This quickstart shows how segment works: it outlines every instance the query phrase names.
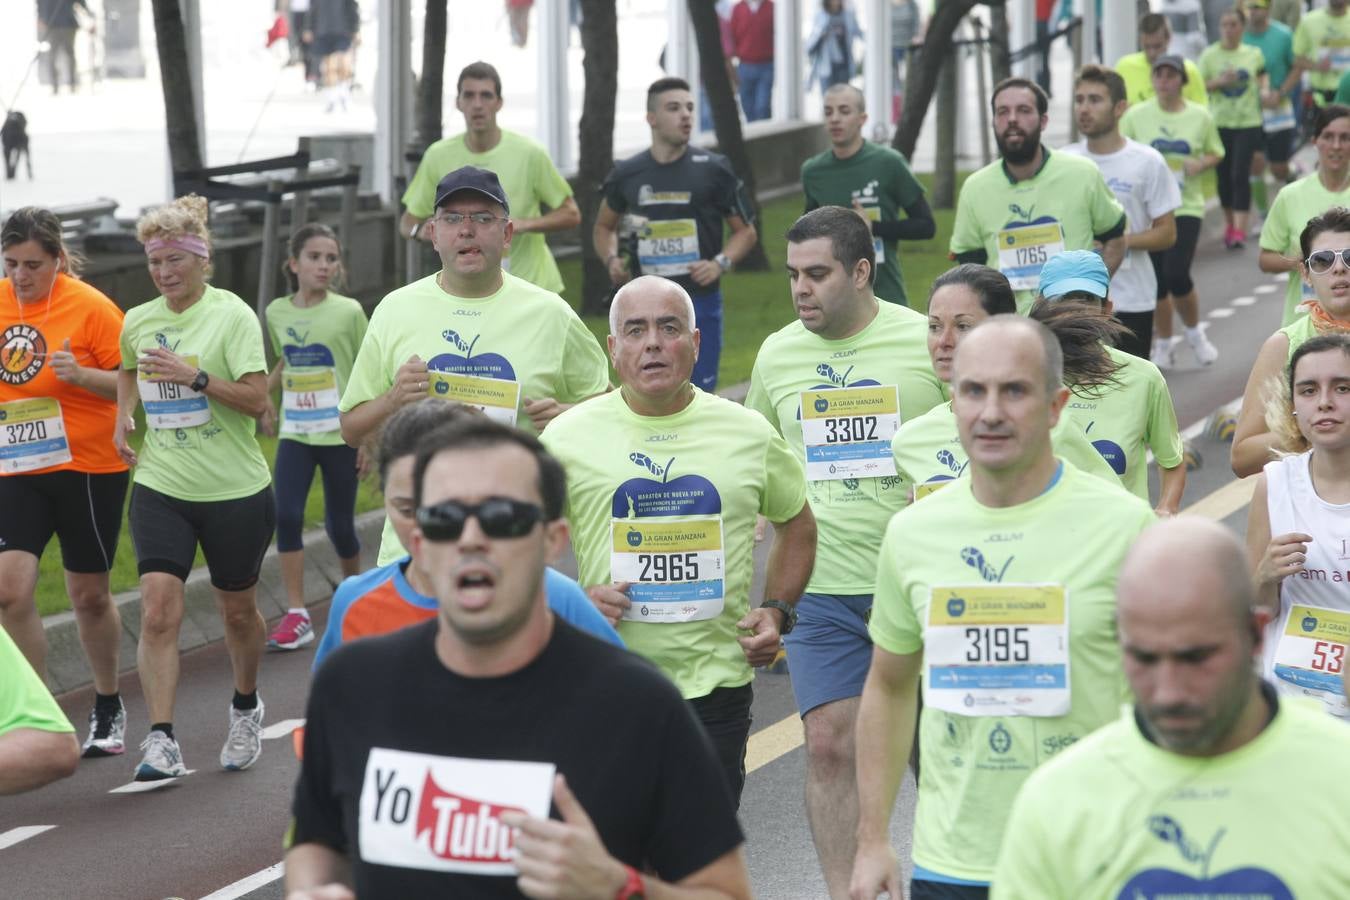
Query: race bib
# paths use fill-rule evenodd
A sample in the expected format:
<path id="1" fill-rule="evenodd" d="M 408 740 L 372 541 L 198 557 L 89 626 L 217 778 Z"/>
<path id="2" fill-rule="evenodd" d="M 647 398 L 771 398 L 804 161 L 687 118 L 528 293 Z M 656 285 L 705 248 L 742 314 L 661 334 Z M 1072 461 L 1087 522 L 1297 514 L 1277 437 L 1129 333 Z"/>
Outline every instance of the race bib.
<path id="1" fill-rule="evenodd" d="M 138 387 L 148 427 L 155 429 L 175 429 L 201 426 L 212 420 L 208 399 L 204 394 L 185 386 L 153 378 L 145 372 L 138 370 Z M 184 356 L 185 362 L 194 368 L 198 366 L 198 358 L 194 356 Z"/>
<path id="2" fill-rule="evenodd" d="M 650 221 L 639 231 L 638 250 L 639 265 L 643 274 L 667 276 L 685 275 L 689 273 L 691 265 L 700 259 L 696 222 L 692 218 L 661 221 Z"/>
<path id="3" fill-rule="evenodd" d="M 1333 69 L 1344 69 L 1350 66 L 1350 40 L 1343 38 L 1328 38 L 1327 45 L 1320 49 L 1319 58 L 1329 61 Z"/>
<path id="4" fill-rule="evenodd" d="M 70 462 L 72 458 L 59 402 L 53 398 L 42 397 L 0 403 L 0 472 L 15 474 Z"/>
<path id="5" fill-rule="evenodd" d="M 954 479 L 945 479 L 943 480 L 931 481 L 914 485 L 913 492 L 913 497 L 915 501 L 922 499 L 951 484 Z"/>
<path id="6" fill-rule="evenodd" d="M 482 410 L 490 419 L 512 426 L 516 425 L 520 394 L 520 385 L 518 381 L 480 377 L 430 370 L 427 395 L 441 399 L 452 400 Z"/>
<path id="7" fill-rule="evenodd" d="M 1008 279 L 1013 290 L 1034 290 L 1038 288 L 1041 269 L 1048 258 L 1065 250 L 1062 226 L 1056 222 L 1010 227 L 1000 230 L 997 235 L 998 247 L 999 269 Z"/>
<path id="8" fill-rule="evenodd" d="M 806 472 L 808 480 L 839 480 L 848 478 L 893 476 L 897 473 L 890 442 L 899 427 L 898 388 L 893 385 L 813 390 L 802 393 L 800 399 L 802 433 L 805 447 Z"/>
<path id="9" fill-rule="evenodd" d="M 313 434 L 334 432 L 340 429 L 338 405 L 339 399 L 335 369 L 328 367 L 317 371 L 293 373 L 288 370 L 283 374 L 283 391 L 282 395 L 284 415 L 281 431 L 285 433 Z"/>
<path id="10" fill-rule="evenodd" d="M 1184 189 L 1186 178 L 1184 166 L 1186 157 L 1178 157 L 1170 156 L 1165 159 L 1169 169 L 1172 173 L 1177 185 L 1179 189 Z"/>
<path id="11" fill-rule="evenodd" d="M 482 875 L 516 876 L 515 853 L 516 830 L 501 823 L 502 813 L 522 813 L 537 819 L 548 819 L 555 771 L 552 763 L 455 758 L 375 747 L 369 751 L 360 797 L 358 831 L 360 858 L 367 863 L 405 868 Z"/>
<path id="12" fill-rule="evenodd" d="M 616 519 L 612 521 L 611 577 L 614 582 L 630 582 L 629 596 L 633 605 L 623 614 L 626 620 L 657 623 L 690 622 L 716 618 L 723 611 L 725 566 L 721 517 L 717 516 L 683 518 L 675 520 Z"/>
<path id="13" fill-rule="evenodd" d="M 1273 133 L 1295 128 L 1296 122 L 1291 102 L 1285 99 L 1277 109 L 1262 108 L 1262 125 L 1264 133 Z"/>
<path id="14" fill-rule="evenodd" d="M 879 222 L 881 219 L 881 211 L 879 205 L 867 205 L 867 201 L 864 199 L 863 211 L 866 217 L 869 222 Z M 874 236 L 873 239 L 875 259 L 875 266 L 879 267 L 885 262 L 884 243 L 879 237 Z"/>
<path id="15" fill-rule="evenodd" d="M 1066 715 L 1070 708 L 1068 609 L 1066 592 L 1062 585 L 986 584 L 971 586 L 933 588 L 924 640 L 924 662 L 927 672 L 924 704 L 962 716 L 1015 715 L 1046 717 Z"/>
<path id="16" fill-rule="evenodd" d="M 1342 679 L 1350 636 L 1350 612 L 1298 605 L 1293 605 L 1290 611 L 1285 629 L 1279 638 L 1274 661 L 1274 675 L 1286 686 L 1296 688 L 1299 692 L 1319 698 L 1333 715 L 1344 718 L 1350 717 Z"/>

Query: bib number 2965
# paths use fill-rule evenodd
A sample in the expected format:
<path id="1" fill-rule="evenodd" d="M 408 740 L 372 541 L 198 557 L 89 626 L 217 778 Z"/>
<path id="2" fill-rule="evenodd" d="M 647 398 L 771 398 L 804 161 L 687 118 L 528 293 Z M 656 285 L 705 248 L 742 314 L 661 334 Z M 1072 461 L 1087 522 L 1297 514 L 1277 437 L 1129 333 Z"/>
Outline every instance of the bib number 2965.
<path id="1" fill-rule="evenodd" d="M 643 582 L 696 581 L 699 577 L 698 553 L 692 552 L 686 553 L 675 553 L 637 554 L 640 567 L 639 580 Z"/>

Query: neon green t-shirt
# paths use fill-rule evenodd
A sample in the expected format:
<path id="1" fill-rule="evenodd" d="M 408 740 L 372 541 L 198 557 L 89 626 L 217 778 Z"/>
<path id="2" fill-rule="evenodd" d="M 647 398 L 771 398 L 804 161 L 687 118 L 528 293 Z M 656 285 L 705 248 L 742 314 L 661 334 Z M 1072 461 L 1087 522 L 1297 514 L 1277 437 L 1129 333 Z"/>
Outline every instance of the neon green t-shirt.
<path id="1" fill-rule="evenodd" d="M 632 581 L 633 619 L 620 620 L 618 630 L 628 648 L 654 662 L 671 678 L 686 699 L 702 697 L 717 688 L 745 685 L 754 677 L 738 641 L 737 622 L 749 611 L 756 513 L 778 523 L 797 515 L 807 502 L 803 464 L 763 416 L 725 399 L 696 389 L 690 405 L 667 417 L 644 417 L 631 412 L 619 390 L 594 398 L 560 415 L 540 437 L 566 468 L 568 484 L 567 514 L 582 585 Z M 668 557 L 694 558 L 694 571 L 677 573 L 665 562 Z M 646 547 L 675 547 L 675 552 L 656 552 L 662 572 L 652 574 L 656 564 L 639 551 Z M 644 603 L 644 592 L 659 590 L 680 600 Z M 616 578 L 613 565 L 633 565 L 631 578 Z M 714 595 L 723 597 L 719 613 Z"/>
<path id="2" fill-rule="evenodd" d="M 1115 900 L 1119 898 L 1326 898 L 1346 896 L 1350 880 L 1350 781 L 1343 776 L 1350 749 L 1350 728 L 1302 702 L 1281 698 L 1275 717 L 1260 735 L 1243 747 L 1217 757 L 1189 757 L 1165 751 L 1145 738 L 1130 711 L 1033 773 L 1016 799 L 993 881 L 994 900 Z"/>
<path id="3" fill-rule="evenodd" d="M 1121 134 L 1152 147 L 1161 153 L 1176 178 L 1182 194 L 1182 204 L 1176 211 L 1176 216 L 1203 217 L 1205 203 L 1201 178 L 1184 175 L 1183 166 L 1186 159 L 1199 159 L 1206 154 L 1224 157 L 1224 149 L 1212 116 L 1206 108 L 1187 101 L 1182 110 L 1171 112 L 1162 109 L 1155 98 L 1130 107 L 1120 122 Z"/>
<path id="4" fill-rule="evenodd" d="M 1117 72 L 1126 81 L 1126 97 L 1132 106 L 1156 96 L 1151 81 L 1152 68 L 1145 55 L 1141 50 L 1121 57 L 1115 67 Z M 1185 99 L 1203 106 L 1208 104 L 1208 94 L 1198 68 L 1191 60 L 1185 58 L 1184 63 L 1187 79 L 1182 89 L 1182 95 Z"/>
<path id="5" fill-rule="evenodd" d="M 926 346 L 927 317 L 908 309 L 881 302 L 876 318 L 856 335 L 835 342 L 813 334 L 797 320 L 766 338 L 757 356 L 745 405 L 763 415 L 785 438 L 799 460 L 807 460 L 801 405 L 802 392 L 848 388 L 871 400 L 877 387 L 898 389 L 898 423 L 910 421 L 943 401 L 942 387 L 932 370 Z M 817 559 L 807 590 L 813 593 L 855 595 L 872 594 L 877 551 L 887 522 L 907 501 L 910 486 L 888 471 L 871 478 L 850 472 L 808 481 L 808 497 L 817 522 Z M 887 443 L 884 436 L 873 443 L 865 464 L 882 464 Z M 829 447 L 813 443 L 812 455 L 828 453 Z M 884 429 L 888 423 L 885 417 L 876 417 Z"/>
<path id="6" fill-rule="evenodd" d="M 337 406 L 368 325 L 364 310 L 358 301 L 330 292 L 317 304 L 310 307 L 298 307 L 289 296 L 275 299 L 266 309 L 267 330 L 274 352 L 285 360 L 282 382 L 282 403 L 279 409 L 279 436 L 311 445 L 341 445 L 343 441 L 337 422 Z"/>
<path id="7" fill-rule="evenodd" d="M 1297 317 L 1294 321 L 1279 330 L 1287 336 L 1289 344 L 1286 364 L 1291 361 L 1294 352 L 1300 346 L 1318 335 L 1318 332 L 1310 315 L 1305 314 Z"/>
<path id="8" fill-rule="evenodd" d="M 1237 79 L 1232 85 L 1210 92 L 1210 111 L 1217 127 L 1228 128 L 1260 127 L 1262 123 L 1259 75 L 1266 71 L 1264 53 L 1258 48 L 1244 43 L 1232 50 L 1225 49 L 1220 43 L 1213 43 L 1200 56 L 1199 67 L 1203 78 L 1207 83 L 1229 70 L 1237 72 Z"/>
<path id="9" fill-rule="evenodd" d="M 5 630 L 0 627 L 0 734 L 21 728 L 60 733 L 73 733 L 74 728 L 42 681 Z"/>
<path id="10" fill-rule="evenodd" d="M 1302 259 L 1299 238 L 1308 221 L 1333 207 L 1350 205 L 1350 187 L 1340 192 L 1331 192 L 1326 189 L 1317 173 L 1313 172 L 1280 190 L 1271 205 L 1261 230 L 1260 249 L 1273 251 L 1292 259 Z M 1299 315 L 1297 308 L 1302 301 L 1314 297 L 1312 290 L 1304 285 L 1298 269 L 1289 272 L 1282 325 L 1288 325 Z"/>
<path id="11" fill-rule="evenodd" d="M 1183 462 L 1183 449 L 1174 407 L 1165 378 L 1152 362 L 1108 347 L 1108 354 L 1119 367 L 1115 374 L 1119 387 L 1107 387 L 1099 396 L 1086 397 L 1072 393 L 1064 415 L 1078 424 L 1092 444 L 1119 476 L 1126 489 L 1145 500 L 1149 500 L 1146 452 L 1151 449 L 1159 467 L 1173 468 Z"/>
<path id="12" fill-rule="evenodd" d="M 260 492 L 271 483 L 271 473 L 255 437 L 256 419 L 185 387 L 166 386 L 171 395 L 167 415 L 184 415 L 186 421 L 206 418 L 197 424 L 154 427 L 148 422 L 133 482 L 177 499 L 207 502 L 243 498 Z M 159 345 L 190 359 L 210 376 L 236 382 L 249 373 L 266 373 L 262 331 L 255 312 L 235 294 L 207 284 L 202 297 L 181 314 L 171 311 L 162 295 L 127 312 L 120 339 L 122 369 L 134 370 L 141 354 Z"/>
<path id="13" fill-rule="evenodd" d="M 380 396 L 392 387 L 397 369 L 415 354 L 433 371 L 454 376 L 455 385 L 433 378 L 429 395 L 466 398 L 478 397 L 484 388 L 496 404 L 487 410 L 492 417 L 534 433 L 532 420 L 520 410 L 524 399 L 550 398 L 571 404 L 608 389 L 608 362 L 598 342 L 574 311 L 561 297 L 505 272 L 499 291 L 485 298 L 463 298 L 442 291 L 434 274 L 388 294 L 375 309 L 338 407 L 343 413 Z M 380 548 L 379 565 L 385 565 L 407 554 L 387 521 Z"/>
<path id="14" fill-rule="evenodd" d="M 572 194 L 571 187 L 558 171 L 543 146 L 524 136 L 502 129 L 499 143 L 486 153 L 473 153 L 467 148 L 463 134 L 434 142 L 426 151 L 402 199 L 404 206 L 414 216 L 424 219 L 433 215 L 437 183 L 448 173 L 466 165 L 487 169 L 497 174 L 510 206 L 512 218 L 533 218 L 542 215 L 541 204 L 557 210 Z M 514 234 L 509 255 L 503 256 L 502 267 L 513 274 L 550 291 L 559 292 L 564 286 L 559 270 L 547 246 L 544 233 Z"/>
<path id="15" fill-rule="evenodd" d="M 913 486 L 916 496 L 921 498 L 965 474 L 967 470 L 968 456 L 960 441 L 958 429 L 951 403 L 946 401 L 919 417 L 905 422 L 890 444 L 897 469 L 906 486 Z M 1121 479 L 1083 433 L 1081 427 L 1062 413 L 1051 434 L 1054 452 L 1075 467 L 1120 486 Z"/>
<path id="16" fill-rule="evenodd" d="M 970 175 L 962 187 L 949 248 L 953 255 L 984 249 L 989 266 L 1000 269 L 1015 288 L 1019 312 L 1026 313 L 1034 299 L 1041 267 L 1050 256 L 1063 250 L 1092 249 L 1095 237 L 1124 225 L 1125 213 L 1094 163 L 1084 158 L 1043 148 L 1045 158 L 1042 167 L 1030 178 L 1014 183 L 1001 159 Z"/>
<path id="17" fill-rule="evenodd" d="M 1302 18 L 1294 34 L 1294 55 L 1314 63 L 1319 63 L 1324 60 L 1330 61 L 1330 67 L 1325 71 L 1310 69 L 1306 72 L 1307 83 L 1315 90 L 1333 91 L 1337 89 L 1341 75 L 1350 68 L 1350 13 L 1333 17 L 1328 9 L 1319 9 L 1311 12 Z"/>
<path id="18" fill-rule="evenodd" d="M 1057 632 L 1068 644 L 1066 667 L 1052 685 L 1062 692 L 1067 679 L 1069 713 L 1052 717 L 1004 716 L 992 711 L 1003 707 L 971 702 L 966 708 L 990 714 L 958 715 L 934 707 L 932 672 L 925 665 L 919 741 L 923 763 L 914 831 L 913 864 L 947 876 L 983 882 L 990 880 L 1012 800 L 1031 771 L 1061 750 L 1115 718 L 1127 694 L 1115 631 L 1115 585 L 1118 568 L 1131 542 L 1154 518 L 1149 505 L 1120 488 L 1065 464 L 1057 483 L 1034 499 L 1010 508 L 986 508 L 974 498 L 968 477 L 896 513 L 886 532 L 880 553 L 870 632 L 876 646 L 893 654 L 924 653 L 925 663 L 934 659 L 929 599 L 954 588 L 966 595 L 1002 585 L 1047 585 L 1063 587 L 1066 625 Z M 944 615 L 959 618 L 967 608 L 954 596 L 933 610 L 934 620 Z"/>

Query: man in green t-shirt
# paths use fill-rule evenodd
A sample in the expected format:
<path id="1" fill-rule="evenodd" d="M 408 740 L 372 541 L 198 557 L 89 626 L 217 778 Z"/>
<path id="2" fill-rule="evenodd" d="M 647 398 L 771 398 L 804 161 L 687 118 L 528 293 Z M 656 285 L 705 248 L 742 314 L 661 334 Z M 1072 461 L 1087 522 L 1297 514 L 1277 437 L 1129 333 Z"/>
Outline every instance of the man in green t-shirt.
<path id="1" fill-rule="evenodd" d="M 858 849 L 851 886 L 853 899 L 902 895 L 899 868 L 887 830 L 913 740 L 918 690 L 923 689 L 919 741 L 923 763 L 914 831 L 912 897 L 984 897 L 1014 796 L 1032 770 L 1054 754 L 1115 718 L 1125 694 L 1114 631 L 1115 572 L 1133 537 L 1154 519 L 1147 504 L 1117 486 L 1066 464 L 1052 453 L 1051 432 L 1069 397 L 1062 383 L 1062 352 L 1052 332 L 1034 320 L 1004 314 L 977 325 L 956 349 L 952 403 L 970 473 L 894 515 L 880 549 L 870 633 L 876 646 L 857 721 Z"/>
<path id="2" fill-rule="evenodd" d="M 408 238 L 433 242 L 428 220 L 435 213 L 436 184 L 449 172 L 469 164 L 497 173 L 516 217 L 512 219 L 514 234 L 509 253 L 501 261 L 502 266 L 517 276 L 552 292 L 563 290 L 563 280 L 545 241 L 545 233 L 569 230 L 580 225 L 581 216 L 570 185 L 558 171 L 545 148 L 527 137 L 498 127 L 497 116 L 503 105 L 501 78 L 494 66 L 480 61 L 463 68 L 457 81 L 456 107 L 464 116 L 466 132 L 434 142 L 427 148 L 402 199 L 405 209 L 398 228 Z"/>
<path id="3" fill-rule="evenodd" d="M 1350 18 L 1347 14 L 1347 0 L 1328 0 L 1326 7 L 1312 11 L 1302 18 L 1294 33 L 1293 50 L 1301 69 L 1307 73 L 1307 80 L 1318 106 L 1332 102 L 1342 74 L 1350 69 Z"/>
<path id="4" fill-rule="evenodd" d="M 567 512 L 581 582 L 603 614 L 617 627 L 628 648 L 652 661 L 672 679 L 706 728 L 737 801 L 744 783 L 744 760 L 749 731 L 753 668 L 771 663 L 797 618 L 795 607 L 811 573 L 816 550 L 816 524 L 807 500 L 803 465 L 765 418 L 741 405 L 698 389 L 690 381 L 700 344 L 692 300 L 681 286 L 658 276 L 641 276 L 621 288 L 611 304 L 608 348 L 622 387 L 564 412 L 540 437 L 567 470 Z M 759 513 L 776 525 L 767 567 L 763 604 L 750 609 L 755 521 Z"/>
<path id="5" fill-rule="evenodd" d="M 1127 98 L 1132 105 L 1149 99 L 1155 95 L 1151 77 L 1153 66 L 1159 58 L 1168 53 L 1172 32 L 1167 18 L 1164 14 L 1149 12 L 1139 19 L 1138 39 L 1141 50 L 1121 57 L 1114 67 L 1125 81 Z M 1208 105 L 1208 95 L 1197 67 L 1191 60 L 1185 60 L 1186 74 L 1185 99 L 1203 106 Z"/>
<path id="6" fill-rule="evenodd" d="M 1263 217 L 1269 207 L 1264 175 L 1267 161 L 1276 180 L 1276 192 L 1290 179 L 1289 161 L 1295 149 L 1297 133 L 1297 114 L 1300 95 L 1301 70 L 1293 54 L 1293 35 L 1289 26 L 1277 20 L 1272 20 L 1270 0 L 1247 0 L 1247 24 L 1242 41 L 1261 50 L 1269 79 L 1269 87 L 1262 95 L 1263 135 L 1262 147 L 1254 157 L 1251 171 L 1253 198 Z"/>
<path id="7" fill-rule="evenodd" d="M 338 405 L 342 437 L 351 446 L 360 447 L 395 410 L 428 395 L 475 406 L 496 420 L 537 433 L 570 405 L 608 389 L 608 369 L 599 343 L 564 299 L 504 271 L 499 262 L 514 238 L 508 201 L 495 173 L 468 165 L 445 176 L 439 183 L 431 227 L 433 245 L 442 259 L 442 271 L 391 292 L 376 307 Z M 386 522 L 378 563 L 383 566 L 406 554 L 391 526 Z"/>
<path id="8" fill-rule="evenodd" d="M 1023 78 L 1010 78 L 1000 82 L 992 94 L 993 127 L 1001 158 L 967 177 L 960 193 L 949 249 L 957 262 L 986 264 L 1001 270 L 1017 294 L 1019 312 L 1025 313 L 1034 298 L 1040 270 L 1050 256 L 1067 249 L 1089 249 L 1099 242 L 1109 270 L 1114 272 L 1125 256 L 1127 216 L 1095 164 L 1081 157 L 1050 150 L 1041 143 L 1041 135 L 1048 122 L 1048 97 L 1038 85 Z"/>
<path id="9" fill-rule="evenodd" d="M 872 232 L 861 218 L 841 206 L 825 206 L 803 215 L 787 233 L 787 270 L 798 319 L 766 338 L 756 358 L 745 406 L 762 413 L 806 464 L 809 501 L 818 526 L 816 563 L 799 605 L 799 624 L 785 640 L 797 709 L 802 718 L 807 752 L 806 807 L 823 874 L 832 896 L 845 896 L 854 850 L 851 831 L 857 816 L 853 756 L 853 723 L 872 652 L 866 624 L 872 602 L 877 551 L 887 522 L 907 501 L 911 485 L 900 477 L 888 445 L 897 428 L 943 402 L 942 387 L 928 360 L 926 318 L 913 310 L 878 301 L 871 288 Z"/>
<path id="10" fill-rule="evenodd" d="M 80 748 L 73 727 L 41 680 L 5 630 L 0 627 L 0 796 L 31 790 L 73 774 L 79 762 Z"/>
<path id="11" fill-rule="evenodd" d="M 848 84 L 836 84 L 824 92 L 824 122 L 831 148 L 807 160 L 800 169 L 806 212 L 829 205 L 851 208 L 868 223 L 872 234 L 876 263 L 873 270 L 875 295 L 880 299 L 908 306 L 899 263 L 897 240 L 929 240 L 937 230 L 922 187 L 912 173 L 904 157 L 892 148 L 866 141 L 862 134 L 867 118 L 862 91 Z"/>
<path id="12" fill-rule="evenodd" d="M 1345 896 L 1350 879 L 1350 782 L 1343 776 L 1350 753 L 1350 729 L 1318 709 L 1280 698 L 1256 673 L 1268 613 L 1258 608 L 1242 544 L 1225 527 L 1199 518 L 1179 518 L 1153 526 L 1133 545 L 1119 575 L 1117 611 L 1125 674 L 1136 698 L 1134 708 L 1032 774 L 1014 804 L 993 881 L 993 896 L 1002 900 L 1105 900 L 1142 897 L 1214 897 L 1325 898 Z"/>

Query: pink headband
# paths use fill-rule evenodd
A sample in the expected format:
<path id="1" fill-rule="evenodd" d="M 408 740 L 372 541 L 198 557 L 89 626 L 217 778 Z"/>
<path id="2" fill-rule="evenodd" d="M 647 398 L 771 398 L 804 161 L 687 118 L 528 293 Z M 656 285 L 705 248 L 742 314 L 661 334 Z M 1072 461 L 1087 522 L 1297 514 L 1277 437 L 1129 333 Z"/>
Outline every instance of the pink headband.
<path id="1" fill-rule="evenodd" d="M 192 235 L 184 235 L 179 237 L 167 238 L 153 238 L 145 243 L 144 247 L 147 254 L 166 249 L 179 249 L 193 254 L 203 258 L 209 258 L 209 249 L 205 240 L 200 237 Z"/>

